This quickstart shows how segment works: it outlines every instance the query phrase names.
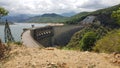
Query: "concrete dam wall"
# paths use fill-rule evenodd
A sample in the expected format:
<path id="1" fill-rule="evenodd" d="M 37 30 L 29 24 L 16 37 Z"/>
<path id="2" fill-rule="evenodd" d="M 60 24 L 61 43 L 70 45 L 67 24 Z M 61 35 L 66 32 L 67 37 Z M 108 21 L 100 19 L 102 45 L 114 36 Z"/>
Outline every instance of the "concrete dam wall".
<path id="1" fill-rule="evenodd" d="M 45 47 L 58 46 L 63 46 L 67 44 L 70 40 L 73 34 L 83 28 L 80 26 L 72 25 L 68 25 L 66 26 L 49 26 L 43 27 L 32 29 L 31 30 L 31 35 L 33 38 L 34 39 L 39 43 Z"/>

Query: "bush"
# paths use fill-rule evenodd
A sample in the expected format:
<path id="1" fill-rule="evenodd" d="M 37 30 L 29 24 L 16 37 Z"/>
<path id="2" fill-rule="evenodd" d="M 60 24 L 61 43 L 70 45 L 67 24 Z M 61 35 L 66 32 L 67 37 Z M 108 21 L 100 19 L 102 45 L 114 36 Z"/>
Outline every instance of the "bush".
<path id="1" fill-rule="evenodd" d="M 115 30 L 109 33 L 101 39 L 96 42 L 96 46 L 92 49 L 94 49 L 94 51 L 99 52 L 107 52 L 105 53 L 119 52 L 120 54 L 120 30 Z"/>
<path id="2" fill-rule="evenodd" d="M 83 29 L 75 33 L 72 37 L 70 41 L 66 47 L 66 48 L 74 50 L 79 50 L 80 49 L 79 44 L 80 39 L 81 40 L 83 36 L 86 31 L 86 30 Z"/>
<path id="3" fill-rule="evenodd" d="M 89 32 L 85 33 L 85 34 L 80 42 L 80 50 L 84 51 L 88 50 L 91 50 L 94 45 L 94 44 L 96 40 L 97 36 L 95 32 Z"/>
<path id="4" fill-rule="evenodd" d="M 18 41 L 19 42 L 14 42 L 14 44 L 21 45 L 22 45 L 22 42 Z"/>
<path id="5" fill-rule="evenodd" d="M 72 37 L 70 41 L 66 46 L 66 48 L 74 50 L 80 50 L 80 42 L 84 36 L 87 32 L 91 32 L 91 31 L 96 33 L 97 37 L 96 40 L 100 39 L 101 38 L 105 35 L 106 35 L 106 34 L 110 29 L 109 28 L 98 25 L 92 25 L 87 27 L 86 27 L 75 33 Z"/>

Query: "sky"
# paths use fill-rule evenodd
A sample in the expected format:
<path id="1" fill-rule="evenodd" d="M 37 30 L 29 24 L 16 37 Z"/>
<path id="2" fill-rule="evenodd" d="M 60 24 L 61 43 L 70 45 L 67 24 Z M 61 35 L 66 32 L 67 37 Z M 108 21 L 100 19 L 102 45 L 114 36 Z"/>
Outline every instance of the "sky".
<path id="1" fill-rule="evenodd" d="M 95 10 L 104 8 L 115 5 L 120 4 L 120 0 L 0 0 L 0 6 L 1 6 L 5 8 L 9 11 L 10 14 L 37 14 L 52 13 L 56 13 L 60 14 L 64 13 L 75 12 L 77 13 L 85 11 L 95 11 Z"/>

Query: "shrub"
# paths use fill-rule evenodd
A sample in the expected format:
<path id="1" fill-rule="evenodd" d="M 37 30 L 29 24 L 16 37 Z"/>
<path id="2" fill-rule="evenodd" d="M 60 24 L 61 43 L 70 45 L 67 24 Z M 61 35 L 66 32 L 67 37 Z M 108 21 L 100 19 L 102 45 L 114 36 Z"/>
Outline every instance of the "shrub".
<path id="1" fill-rule="evenodd" d="M 70 41 L 66 46 L 66 48 L 74 50 L 80 50 L 80 42 L 84 36 L 87 32 L 91 32 L 91 31 L 96 33 L 96 37 L 97 35 L 96 40 L 97 40 L 101 38 L 105 35 L 106 35 L 106 33 L 111 29 L 109 29 L 106 27 L 101 26 L 97 25 L 93 25 L 86 27 L 75 33 L 72 37 Z"/>
<path id="2" fill-rule="evenodd" d="M 96 42 L 96 46 L 92 49 L 94 49 L 94 51 L 99 52 L 104 52 L 109 53 L 116 52 L 120 52 L 120 30 L 115 30 L 111 32 L 110 32 L 105 36 L 101 39 Z"/>
<path id="3" fill-rule="evenodd" d="M 80 50 L 84 51 L 88 50 L 91 50 L 94 45 L 95 42 L 97 37 L 95 32 L 89 32 L 85 33 L 85 34 L 80 42 Z"/>
<path id="4" fill-rule="evenodd" d="M 14 44 L 21 45 L 22 45 L 22 42 L 18 41 L 19 42 L 14 42 Z"/>

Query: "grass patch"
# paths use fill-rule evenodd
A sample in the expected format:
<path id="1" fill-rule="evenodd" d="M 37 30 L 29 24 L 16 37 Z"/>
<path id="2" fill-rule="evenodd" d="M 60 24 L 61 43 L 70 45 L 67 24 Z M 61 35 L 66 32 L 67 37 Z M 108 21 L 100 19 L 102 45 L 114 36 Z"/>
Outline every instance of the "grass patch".
<path id="1" fill-rule="evenodd" d="M 97 52 L 102 52 L 109 53 L 116 52 L 120 53 L 120 29 L 118 30 L 113 30 L 113 31 L 108 33 L 108 34 L 101 39 L 96 42 L 96 46 L 92 49 Z"/>

